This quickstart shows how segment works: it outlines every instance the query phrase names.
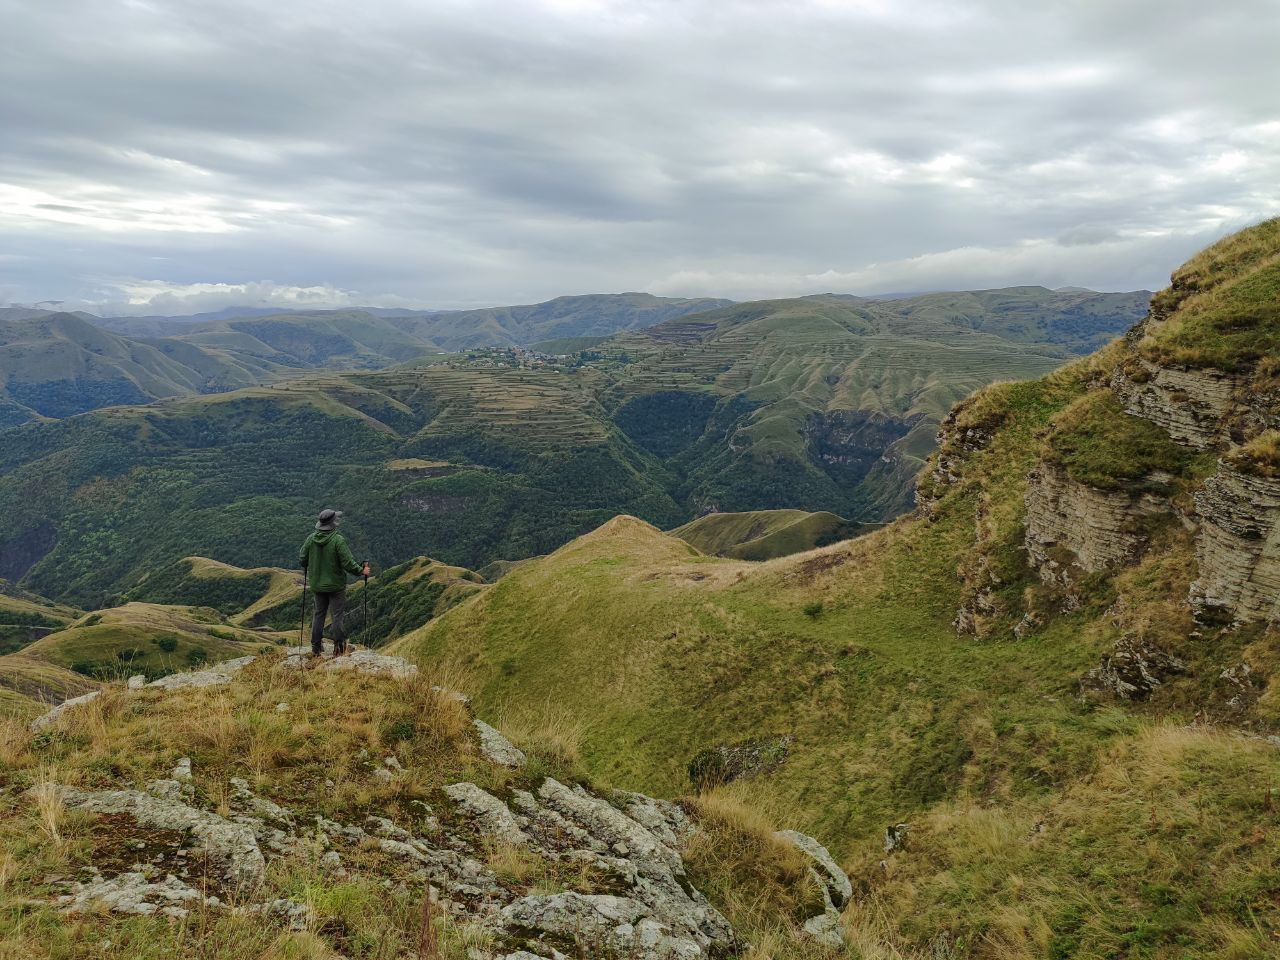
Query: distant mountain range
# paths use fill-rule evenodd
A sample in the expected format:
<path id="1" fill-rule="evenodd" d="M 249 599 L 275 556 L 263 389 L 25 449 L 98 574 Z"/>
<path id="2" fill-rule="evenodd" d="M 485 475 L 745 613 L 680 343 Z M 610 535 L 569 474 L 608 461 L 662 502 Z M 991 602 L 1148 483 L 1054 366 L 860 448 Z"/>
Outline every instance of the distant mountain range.
<path id="1" fill-rule="evenodd" d="M 378 318 L 361 311 L 241 318 L 196 324 L 182 337 L 133 339 L 65 314 L 3 324 L 19 334 L 1 352 L 9 420 L 59 416 L 96 405 L 140 402 L 131 388 L 166 400 L 7 429 L 0 444 L 0 510 L 13 519 L 0 533 L 0 575 L 56 597 L 94 604 L 132 585 L 138 573 L 195 553 L 247 565 L 288 564 L 298 520 L 334 500 L 352 515 L 358 547 L 384 566 L 424 552 L 471 569 L 540 554 L 624 511 L 669 528 L 706 513 L 794 508 L 868 522 L 888 520 L 910 506 L 918 467 L 934 448 L 938 424 L 953 403 L 989 382 L 1040 375 L 1132 326 L 1146 311 L 1147 294 L 1065 294 L 1034 287 L 917 297 L 888 303 L 835 295 L 726 305 L 635 296 L 562 299 L 541 305 L 429 318 Z M 527 354 L 440 354 L 441 346 L 465 340 L 499 346 L 551 336 L 588 346 L 559 361 Z M 224 392 L 232 376 L 259 381 L 251 388 Z M 591 334 L 612 325 L 632 327 L 609 337 Z"/>
<path id="2" fill-rule="evenodd" d="M 238 308 L 188 317 L 98 318 L 81 312 L 65 313 L 29 308 L 0 308 L 0 427 L 43 417 L 63 417 L 106 406 L 143 403 L 172 396 L 221 392 L 290 378 L 315 367 L 340 370 L 384 368 L 438 353 L 485 346 L 525 346 L 552 338 L 590 334 L 606 336 L 730 302 L 719 300 L 658 298 L 643 293 L 558 298 L 543 304 L 443 313 L 374 309 L 284 313 L 254 308 Z"/>

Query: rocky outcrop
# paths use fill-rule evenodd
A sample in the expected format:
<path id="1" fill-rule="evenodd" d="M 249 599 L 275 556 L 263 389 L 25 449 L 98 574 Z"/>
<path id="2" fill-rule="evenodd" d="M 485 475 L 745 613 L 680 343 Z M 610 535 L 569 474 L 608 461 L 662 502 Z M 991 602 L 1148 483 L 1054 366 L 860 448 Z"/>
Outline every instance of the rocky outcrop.
<path id="1" fill-rule="evenodd" d="M 852 885 L 846 874 L 841 870 L 825 847 L 812 838 L 791 830 L 784 830 L 774 834 L 777 838 L 796 847 L 811 861 L 810 873 L 823 891 L 825 910 L 803 922 L 803 929 L 816 941 L 830 947 L 839 948 L 844 942 L 840 913 L 852 900 Z"/>
<path id="2" fill-rule="evenodd" d="M 954 406 L 941 423 L 937 435 L 937 450 L 930 460 L 927 470 L 918 480 L 915 494 L 917 507 L 929 518 L 936 516 L 936 506 L 947 491 L 962 480 L 966 462 L 974 455 L 988 447 L 994 439 L 1000 421 L 976 421 L 970 415 L 970 408 L 976 399 L 972 397 Z"/>
<path id="3" fill-rule="evenodd" d="M 1118 368 L 1110 386 L 1124 404 L 1127 412 L 1160 426 L 1175 440 L 1199 450 L 1209 449 L 1226 440 L 1226 429 L 1235 405 L 1235 397 L 1242 384 L 1239 378 L 1225 372 L 1208 369 L 1181 369 L 1158 366 L 1145 359 L 1134 358 L 1132 372 Z"/>
<path id="4" fill-rule="evenodd" d="M 478 735 L 481 751 L 489 761 L 498 765 L 513 768 L 522 767 L 526 762 L 525 754 L 516 747 L 501 733 L 477 717 L 472 721 Z"/>
<path id="5" fill-rule="evenodd" d="M 256 660 L 252 655 L 222 662 L 203 670 L 172 674 L 158 679 L 147 684 L 147 688 L 171 690 L 192 687 L 218 686 L 229 683 L 236 673 Z"/>
<path id="6" fill-rule="evenodd" d="M 1149 493 L 1126 490 L 1103 490 L 1073 481 L 1061 467 L 1043 462 L 1030 475 L 1026 498 L 1025 545 L 1031 561 L 1046 582 L 1069 586 L 1071 565 L 1087 573 L 1098 572 L 1131 560 L 1137 556 L 1146 542 L 1141 521 L 1147 518 L 1171 512 L 1169 500 Z"/>
<path id="7" fill-rule="evenodd" d="M 54 723 L 62 716 L 69 711 L 93 701 L 101 695 L 101 690 L 95 690 L 64 701 L 31 722 L 30 729 L 36 732 L 43 731 Z"/>
<path id="8" fill-rule="evenodd" d="M 1139 701 L 1148 699 L 1157 687 L 1171 677 L 1185 671 L 1185 665 L 1183 661 L 1150 642 L 1133 638 L 1124 638 L 1117 642 L 1112 653 L 1104 657 L 1099 666 L 1088 672 L 1081 682 L 1081 693 L 1099 693 L 1122 699 Z"/>
<path id="9" fill-rule="evenodd" d="M 1191 600 L 1203 619 L 1223 619 L 1236 622 L 1275 619 L 1280 598 L 1280 479 L 1253 476 L 1224 462 L 1195 495 L 1195 512 L 1199 525 L 1196 541 L 1199 576 L 1191 589 Z"/>
<path id="10" fill-rule="evenodd" d="M 150 781 L 144 789 L 90 790 L 50 783 L 32 789 L 52 792 L 64 806 L 110 820 L 110 835 L 123 854 L 110 853 L 75 880 L 52 880 L 62 909 L 184 917 L 193 909 L 233 910 L 281 918 L 301 927 L 312 921 L 304 904 L 262 896 L 262 882 L 276 857 L 308 856 L 335 873 L 357 868 L 373 849 L 388 884 L 413 880 L 428 885 L 438 908 L 485 931 L 493 947 L 473 952 L 474 957 L 626 956 L 638 960 L 690 960 L 734 955 L 742 946 L 729 923 L 692 884 L 681 852 L 699 827 L 678 804 L 633 793 L 605 794 L 550 778 L 512 782 L 497 792 L 466 781 L 444 786 L 434 810 L 420 800 L 411 825 L 374 815 L 349 823 L 291 808 L 259 794 L 243 778 L 231 778 L 223 788 L 193 781 L 192 759 L 183 756 L 163 778 Z M 824 911 L 805 922 L 804 929 L 825 945 L 841 945 L 839 913 L 852 896 L 849 880 L 824 848 L 810 837 L 789 831 L 779 836 L 806 853 L 825 898 Z M 494 851 L 512 847 L 553 875 L 572 876 L 572 889 L 549 893 L 523 887 L 489 866 Z M 477 722 L 474 733 L 482 754 L 496 766 L 523 766 L 525 756 L 495 729 Z M 359 655 L 321 663 L 401 680 L 412 675 L 400 658 Z M 222 797 L 216 813 L 202 806 L 199 797 Z M 169 684 L 175 696 L 207 684 Z M 390 756 L 378 770 L 403 771 L 399 760 Z"/>
<path id="11" fill-rule="evenodd" d="M 53 784 L 32 789 L 54 792 L 66 807 L 100 815 L 107 814 L 126 816 L 141 826 L 175 833 L 184 838 L 183 842 L 205 857 L 222 880 L 234 886 L 257 884 L 265 873 L 265 860 L 252 830 L 243 824 L 234 823 L 219 815 L 198 809 L 176 800 L 135 790 L 84 791 L 70 786 Z"/>

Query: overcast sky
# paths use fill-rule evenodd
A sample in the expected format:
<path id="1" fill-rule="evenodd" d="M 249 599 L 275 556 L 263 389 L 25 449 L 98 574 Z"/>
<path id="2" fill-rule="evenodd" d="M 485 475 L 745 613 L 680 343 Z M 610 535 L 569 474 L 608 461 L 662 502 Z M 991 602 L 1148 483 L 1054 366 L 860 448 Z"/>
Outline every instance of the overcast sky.
<path id="1" fill-rule="evenodd" d="M 0 0 L 0 304 L 56 299 L 109 312 L 186 313 L 240 303 L 449 306 L 538 301 L 558 294 L 631 290 L 744 299 L 829 291 L 867 293 L 1038 283 L 1120 289 L 1161 286 L 1184 256 L 1226 232 L 1280 211 L 1280 4 L 1277 0 L 548 0 Z"/>

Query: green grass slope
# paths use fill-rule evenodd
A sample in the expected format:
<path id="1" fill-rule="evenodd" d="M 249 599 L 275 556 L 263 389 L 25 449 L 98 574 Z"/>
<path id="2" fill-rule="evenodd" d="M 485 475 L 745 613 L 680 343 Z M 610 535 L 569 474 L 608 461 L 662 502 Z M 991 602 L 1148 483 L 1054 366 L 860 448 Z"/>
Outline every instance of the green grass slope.
<path id="1" fill-rule="evenodd" d="M 766 560 L 801 552 L 871 531 L 875 526 L 851 523 L 831 513 L 781 509 L 732 513 L 708 514 L 669 532 L 709 555 L 748 560 Z"/>
<path id="2" fill-rule="evenodd" d="M 26 716 L 47 710 L 49 706 L 98 688 L 98 683 L 91 678 L 22 650 L 15 653 L 0 656 L 0 698 L 6 707 L 12 708 Z"/>
<path id="3" fill-rule="evenodd" d="M 271 567 L 245 569 L 203 557 L 186 557 L 161 570 L 149 573 L 127 595 L 127 600 L 163 604 L 210 607 L 227 617 L 231 623 L 252 625 L 260 612 L 279 606 L 301 593 L 302 577 L 300 572 Z"/>
<path id="4" fill-rule="evenodd" d="M 402 329 L 393 322 L 358 310 L 346 311 L 326 311 L 244 318 L 196 325 L 193 329 L 180 331 L 175 338 L 188 343 L 287 367 L 345 369 L 369 369 L 387 367 L 438 352 L 429 340 Z"/>
<path id="5" fill-rule="evenodd" d="M 40 637 L 63 627 L 82 615 L 80 611 L 31 596 L 14 596 L 0 593 L 0 655 L 15 652 Z"/>
<path id="6" fill-rule="evenodd" d="M 143 575 L 194 554 L 241 566 L 291 568 L 316 511 L 331 505 L 347 511 L 346 532 L 357 554 L 387 568 L 428 551 L 446 562 L 474 568 L 496 559 L 541 554 L 620 512 L 635 512 L 667 526 L 682 519 L 662 466 L 610 425 L 590 390 L 590 370 L 579 375 L 427 367 L 358 375 L 332 376 L 151 406 L 100 411 L 75 419 L 9 430 L 0 451 L 0 504 L 16 519 L 0 536 L 0 575 L 44 592 L 98 607 L 135 586 Z M 452 463 L 457 469 L 441 473 L 400 468 L 412 461 Z"/>

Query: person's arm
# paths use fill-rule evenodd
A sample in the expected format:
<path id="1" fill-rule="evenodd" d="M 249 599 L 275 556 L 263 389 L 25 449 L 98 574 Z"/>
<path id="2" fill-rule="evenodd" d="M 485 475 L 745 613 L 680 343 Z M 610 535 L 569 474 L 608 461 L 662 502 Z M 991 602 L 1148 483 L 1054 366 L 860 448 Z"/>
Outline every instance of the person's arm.
<path id="1" fill-rule="evenodd" d="M 339 559 L 344 570 L 349 574 L 355 576 L 359 576 L 362 572 L 362 567 L 355 559 L 345 539 L 346 538 L 339 538 L 337 546 Z"/>
<path id="2" fill-rule="evenodd" d="M 308 568 L 309 562 L 309 548 L 311 544 L 311 538 L 309 535 L 300 549 L 298 557 L 298 564 L 304 570 Z"/>

